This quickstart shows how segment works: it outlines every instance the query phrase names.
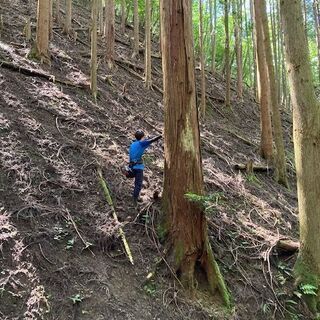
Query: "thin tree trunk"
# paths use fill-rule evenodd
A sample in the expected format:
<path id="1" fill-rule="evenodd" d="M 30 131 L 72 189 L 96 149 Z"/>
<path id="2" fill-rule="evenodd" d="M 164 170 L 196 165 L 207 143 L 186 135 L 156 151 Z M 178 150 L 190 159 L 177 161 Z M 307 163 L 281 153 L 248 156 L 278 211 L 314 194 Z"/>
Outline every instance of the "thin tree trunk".
<path id="1" fill-rule="evenodd" d="M 173 268 L 186 288 L 194 289 L 196 272 L 200 269 L 205 273 L 209 288 L 212 293 L 218 290 L 225 304 L 230 306 L 230 298 L 216 262 L 208 239 L 206 218 L 202 208 L 186 198 L 186 193 L 190 192 L 201 195 L 203 191 L 203 181 L 200 148 L 200 138 L 196 102 L 196 92 L 195 85 L 191 11 L 191 0 L 161 0 L 162 46 L 163 59 L 165 122 L 165 160 L 164 183 L 164 206 L 167 219 L 168 239 L 170 243 Z"/>
<path id="2" fill-rule="evenodd" d="M 60 5 L 60 0 L 55 0 L 55 18 L 57 25 L 60 25 L 61 23 Z"/>
<path id="3" fill-rule="evenodd" d="M 211 55 L 211 72 L 214 73 L 215 71 L 216 48 L 215 42 L 216 36 L 216 14 L 217 16 L 216 9 L 216 0 L 211 0 L 209 2 L 209 9 L 210 19 L 209 24 L 210 28 L 210 35 Z"/>
<path id="4" fill-rule="evenodd" d="M 204 50 L 203 29 L 203 5 L 202 1 L 204 0 L 199 0 L 199 35 L 200 55 L 201 75 L 201 99 L 200 106 L 201 114 L 203 118 L 205 117 L 206 103 L 206 93 L 205 72 L 205 65 Z"/>
<path id="5" fill-rule="evenodd" d="M 253 54 L 253 89 L 257 100 L 260 100 L 259 93 L 260 91 L 258 87 L 258 68 L 257 57 L 256 32 L 255 22 L 254 15 L 253 4 L 253 0 L 249 0 L 250 2 L 250 14 L 252 22 L 253 27 L 252 30 L 252 34 Z"/>
<path id="6" fill-rule="evenodd" d="M 95 100 L 96 100 L 97 96 L 97 29 L 98 7 L 98 2 L 102 2 L 99 0 L 92 0 L 91 25 L 91 78 L 90 76 L 91 82 L 91 90 Z"/>
<path id="7" fill-rule="evenodd" d="M 150 89 L 152 85 L 151 72 L 151 5 L 150 0 L 145 0 L 146 15 L 145 26 L 145 86 L 149 89 Z"/>
<path id="8" fill-rule="evenodd" d="M 105 10 L 106 10 L 105 30 L 106 52 L 106 62 L 108 66 L 109 69 L 112 69 L 114 64 L 114 58 L 115 36 L 115 5 L 114 0 L 106 0 L 106 6 Z"/>
<path id="9" fill-rule="evenodd" d="M 277 80 L 275 76 L 274 67 L 274 63 L 272 55 L 271 43 L 270 39 L 269 30 L 269 26 L 267 14 L 266 1 L 264 0 L 258 0 L 257 9 L 259 12 L 259 19 L 261 16 L 261 21 L 263 30 L 265 55 L 266 57 L 267 67 L 269 79 L 269 89 L 271 105 L 272 115 L 272 120 L 274 132 L 275 147 L 276 151 L 275 154 L 274 159 L 276 170 L 276 180 L 281 184 L 287 187 L 288 185 L 285 154 L 282 125 L 280 111 L 278 101 L 279 92 L 278 91 Z"/>
<path id="10" fill-rule="evenodd" d="M 66 0 L 66 9 L 64 31 L 67 34 L 72 34 L 72 0 Z"/>
<path id="11" fill-rule="evenodd" d="M 138 57 L 139 55 L 139 17 L 138 4 L 138 0 L 134 0 L 134 43 L 133 54 L 133 58 Z"/>
<path id="12" fill-rule="evenodd" d="M 236 52 L 237 70 L 237 92 L 238 98 L 242 99 L 243 93 L 243 84 L 242 79 L 243 75 L 242 66 L 242 16 L 242 0 L 232 0 L 234 1 L 233 6 L 234 4 L 234 25 L 235 47 Z"/>
<path id="13" fill-rule="evenodd" d="M 50 0 L 38 0 L 37 17 L 36 43 L 36 54 L 39 59 L 43 62 L 49 62 L 50 58 L 49 53 L 49 35 L 50 13 Z"/>
<path id="14" fill-rule="evenodd" d="M 230 98 L 231 92 L 230 88 L 231 84 L 231 72 L 230 55 L 230 51 L 229 30 L 229 1 L 225 0 L 224 5 L 224 14 L 225 34 L 225 57 L 226 77 L 226 87 L 225 102 L 225 106 L 230 108 L 231 107 Z"/>
<path id="15" fill-rule="evenodd" d="M 126 28 L 126 0 L 121 0 L 121 30 L 122 34 L 125 34 Z"/>
<path id="16" fill-rule="evenodd" d="M 315 26 L 317 45 L 317 49 L 318 67 L 318 80 L 320 84 L 320 23 L 319 18 L 320 20 L 319 6 L 319 2 L 318 0 L 314 0 L 313 3 L 313 9 Z"/>
<path id="17" fill-rule="evenodd" d="M 286 63 L 289 82 L 290 92 L 293 108 L 293 135 L 295 154 L 295 162 L 296 168 L 300 231 L 300 248 L 297 260 L 294 269 L 294 274 L 297 285 L 307 285 L 315 287 L 317 295 L 304 295 L 310 310 L 315 314 L 319 314 L 320 289 L 320 239 L 319 235 L 320 225 L 320 208 L 319 204 L 320 192 L 320 111 L 313 84 L 311 66 L 306 35 L 304 31 L 303 16 L 301 6 L 301 1 L 283 0 L 280 3 L 281 13 L 285 38 L 285 43 Z"/>
<path id="18" fill-rule="evenodd" d="M 99 31 L 99 35 L 103 35 L 104 31 L 104 11 L 103 0 L 98 0 L 98 19 Z"/>
<path id="19" fill-rule="evenodd" d="M 49 40 L 51 40 L 53 36 L 53 0 L 48 0 L 50 1 L 49 4 Z"/>
<path id="20" fill-rule="evenodd" d="M 268 84 L 269 82 L 267 65 L 264 44 L 263 37 L 263 33 L 262 18 L 261 13 L 258 8 L 260 0 L 254 0 L 254 14 L 256 33 L 257 55 L 257 60 L 259 72 L 259 83 L 260 91 L 259 95 L 260 99 L 261 129 L 261 156 L 267 160 L 271 162 L 273 157 L 272 142 L 272 131 L 270 109 L 270 88 Z"/>

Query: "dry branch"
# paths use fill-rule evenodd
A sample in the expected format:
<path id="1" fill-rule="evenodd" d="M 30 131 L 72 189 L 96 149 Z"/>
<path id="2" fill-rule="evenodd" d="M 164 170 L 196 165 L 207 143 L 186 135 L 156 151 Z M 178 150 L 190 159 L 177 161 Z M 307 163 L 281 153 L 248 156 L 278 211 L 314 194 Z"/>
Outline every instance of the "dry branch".
<path id="1" fill-rule="evenodd" d="M 118 217 L 117 217 L 113 202 L 111 197 L 106 183 L 102 175 L 101 169 L 98 169 L 97 171 L 99 179 L 99 181 L 104 192 L 105 197 L 108 203 L 111 208 L 113 215 L 114 220 L 118 223 Z M 133 266 L 134 263 L 131 251 L 125 236 L 125 234 L 122 228 L 120 226 L 119 231 L 119 233 L 125 248 L 125 250 L 129 259 L 129 260 Z"/>
<path id="2" fill-rule="evenodd" d="M 234 169 L 244 171 L 242 170 L 249 171 L 265 172 L 269 172 L 273 170 L 273 168 L 272 167 L 256 164 L 256 165 L 254 164 L 250 165 L 249 162 L 245 164 L 234 164 Z M 249 165 L 250 167 L 249 169 Z"/>
<path id="3" fill-rule="evenodd" d="M 0 67 L 29 76 L 36 77 L 44 79 L 53 83 L 59 83 L 65 85 L 83 89 L 88 89 L 89 87 L 88 85 L 84 85 L 76 84 L 75 83 L 57 78 L 53 75 L 48 74 L 31 69 L 26 68 L 10 62 L 0 60 Z"/>

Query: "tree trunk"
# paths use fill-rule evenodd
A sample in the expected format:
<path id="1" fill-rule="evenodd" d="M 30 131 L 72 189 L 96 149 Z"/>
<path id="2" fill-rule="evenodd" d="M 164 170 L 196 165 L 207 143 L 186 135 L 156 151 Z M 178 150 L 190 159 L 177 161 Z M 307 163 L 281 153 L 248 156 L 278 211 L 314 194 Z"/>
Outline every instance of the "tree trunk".
<path id="1" fill-rule="evenodd" d="M 260 103 L 261 129 L 261 156 L 267 160 L 267 161 L 271 161 L 273 157 L 272 142 L 272 128 L 271 124 L 270 103 L 270 92 L 268 72 L 266 58 L 264 43 L 263 38 L 263 31 L 262 18 L 261 13 L 258 7 L 261 0 L 254 0 L 254 14 L 256 33 L 257 55 L 257 59 L 259 74 L 259 85 L 260 93 L 259 91 Z"/>
<path id="2" fill-rule="evenodd" d="M 90 87 L 95 100 L 96 100 L 97 96 L 97 29 L 98 7 L 98 2 L 102 2 L 99 0 L 92 0 L 91 25 L 91 67 L 90 65 L 91 71 L 90 78 L 91 82 Z"/>
<path id="3" fill-rule="evenodd" d="M 191 0 L 161 0 L 162 48 L 163 59 L 165 122 L 165 156 L 164 191 L 164 206 L 167 218 L 168 234 L 173 261 L 173 266 L 183 285 L 187 288 L 194 289 L 196 272 L 201 272 L 206 276 L 211 292 L 218 290 L 226 305 L 230 307 L 230 298 L 217 264 L 213 256 L 212 250 L 208 239 L 206 218 L 202 209 L 194 203 L 187 200 L 185 194 L 189 192 L 203 194 L 203 180 L 201 164 L 199 127 L 197 114 L 192 33 Z"/>
<path id="4" fill-rule="evenodd" d="M 230 108 L 231 106 L 230 99 L 231 89 L 230 91 L 231 81 L 231 74 L 230 55 L 230 51 L 229 30 L 229 2 L 228 0 L 224 0 L 224 14 L 225 34 L 225 63 L 226 73 L 225 71 L 226 77 L 225 76 L 226 84 L 225 105 L 225 106 Z"/>
<path id="5" fill-rule="evenodd" d="M 49 4 L 49 40 L 52 40 L 53 34 L 53 0 L 48 0 L 50 1 Z"/>
<path id="6" fill-rule="evenodd" d="M 125 34 L 126 28 L 126 0 L 121 0 L 121 30 L 122 34 Z"/>
<path id="7" fill-rule="evenodd" d="M 317 49 L 318 67 L 318 80 L 320 84 L 320 23 L 319 18 L 320 20 L 319 4 L 319 0 L 314 0 L 313 5 L 314 18 L 316 35 L 317 45 Z"/>
<path id="8" fill-rule="evenodd" d="M 55 0 L 55 14 L 54 14 L 57 25 L 60 25 L 61 23 L 60 5 L 60 0 Z"/>
<path id="9" fill-rule="evenodd" d="M 139 56 L 139 21 L 138 0 L 134 0 L 134 39 L 133 58 L 135 58 Z"/>
<path id="10" fill-rule="evenodd" d="M 256 31 L 254 15 L 253 2 L 253 0 L 249 0 L 250 2 L 250 13 L 253 27 L 252 30 L 252 34 L 253 54 L 253 89 L 255 96 L 257 100 L 260 100 L 259 93 L 260 91 L 258 85 L 258 73 L 257 52 L 257 42 Z"/>
<path id="11" fill-rule="evenodd" d="M 312 285 L 317 288 L 317 296 L 308 294 L 305 298 L 311 311 L 315 313 L 319 312 L 320 262 L 320 239 L 319 235 L 320 225 L 320 208 L 319 204 L 320 192 L 320 112 L 319 105 L 312 82 L 312 76 L 307 39 L 304 30 L 303 17 L 301 5 L 301 1 L 293 0 L 281 0 L 280 7 L 284 30 L 285 44 L 286 62 L 290 91 L 293 108 L 293 134 L 295 154 L 295 160 L 297 176 L 297 184 L 300 230 L 300 249 L 295 266 L 295 276 L 298 284 L 305 284 Z"/>
<path id="12" fill-rule="evenodd" d="M 106 13 L 105 26 L 105 30 L 106 52 L 106 62 L 109 69 L 112 69 L 114 64 L 114 58 L 115 36 L 115 5 L 114 0 L 106 0 L 105 15 Z"/>
<path id="13" fill-rule="evenodd" d="M 205 117 L 206 103 L 206 93 L 205 72 L 205 63 L 204 50 L 203 29 L 203 5 L 202 1 L 204 0 L 199 0 L 199 34 L 200 54 L 201 75 L 201 97 L 200 106 L 201 114 L 203 118 Z"/>
<path id="14" fill-rule="evenodd" d="M 267 14 L 266 1 L 264 0 L 259 0 L 255 2 L 256 6 L 256 11 L 259 11 L 259 16 L 257 13 L 257 20 L 261 18 L 260 22 L 263 30 L 263 36 L 265 55 L 267 64 L 267 68 L 269 81 L 269 89 L 268 91 L 270 95 L 269 101 L 271 101 L 272 119 L 273 126 L 274 132 L 275 148 L 276 150 L 274 158 L 275 166 L 276 169 L 275 174 L 276 180 L 281 184 L 287 187 L 288 185 L 286 169 L 285 149 L 284 148 L 283 132 L 281 118 L 278 101 L 279 92 L 278 91 L 277 80 L 275 76 L 274 63 L 272 53 L 270 37 L 269 32 L 269 26 Z"/>
<path id="15" fill-rule="evenodd" d="M 242 58 L 242 5 L 242 0 L 233 0 L 234 14 L 233 13 L 234 19 L 234 23 L 235 45 L 236 55 L 237 71 L 237 95 L 239 99 L 243 99 L 243 79 Z"/>
<path id="16" fill-rule="evenodd" d="M 103 35 L 104 31 L 104 7 L 103 5 L 104 1 L 102 0 L 98 0 L 98 19 L 99 31 L 99 35 Z"/>
<path id="17" fill-rule="evenodd" d="M 215 71 L 216 48 L 216 43 L 215 45 L 216 37 L 216 21 L 217 15 L 216 0 L 210 0 L 209 3 L 210 23 L 209 21 L 210 27 L 210 32 L 211 52 L 211 72 L 214 73 Z M 215 1 L 214 2 L 214 3 L 211 2 Z"/>
<path id="18" fill-rule="evenodd" d="M 65 23 L 64 28 L 64 32 L 69 35 L 72 34 L 72 0 L 66 0 Z"/>
<path id="19" fill-rule="evenodd" d="M 36 43 L 36 56 L 43 62 L 49 62 L 50 57 L 49 56 L 49 35 L 50 13 L 50 0 L 38 0 L 37 17 Z"/>
<path id="20" fill-rule="evenodd" d="M 145 0 L 146 15 L 145 20 L 145 86 L 149 89 L 150 89 L 152 85 L 151 72 L 151 5 L 150 0 Z"/>

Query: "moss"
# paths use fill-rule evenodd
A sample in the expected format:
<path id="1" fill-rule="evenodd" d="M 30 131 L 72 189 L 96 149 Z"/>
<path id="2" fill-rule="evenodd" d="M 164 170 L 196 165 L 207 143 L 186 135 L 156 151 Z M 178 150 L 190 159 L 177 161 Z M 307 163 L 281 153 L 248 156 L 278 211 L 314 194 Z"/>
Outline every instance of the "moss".
<path id="1" fill-rule="evenodd" d="M 180 266 L 185 254 L 185 249 L 183 241 L 178 241 L 174 246 L 174 263 L 177 268 Z"/>

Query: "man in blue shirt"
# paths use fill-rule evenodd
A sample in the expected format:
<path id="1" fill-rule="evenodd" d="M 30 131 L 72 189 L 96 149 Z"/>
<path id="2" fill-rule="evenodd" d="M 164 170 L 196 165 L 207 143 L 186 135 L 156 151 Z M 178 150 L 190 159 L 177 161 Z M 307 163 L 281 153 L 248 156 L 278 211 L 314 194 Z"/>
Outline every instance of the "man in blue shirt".
<path id="1" fill-rule="evenodd" d="M 144 136 L 144 132 L 142 130 L 138 130 L 135 134 L 136 140 L 131 143 L 129 150 L 129 166 L 132 170 L 135 178 L 133 196 L 134 202 L 140 201 L 139 196 L 140 192 L 142 188 L 144 164 L 143 165 L 142 157 L 146 149 L 154 142 L 158 141 L 162 136 L 160 135 L 152 139 L 148 139 L 142 140 Z"/>

